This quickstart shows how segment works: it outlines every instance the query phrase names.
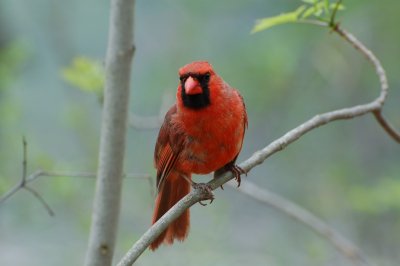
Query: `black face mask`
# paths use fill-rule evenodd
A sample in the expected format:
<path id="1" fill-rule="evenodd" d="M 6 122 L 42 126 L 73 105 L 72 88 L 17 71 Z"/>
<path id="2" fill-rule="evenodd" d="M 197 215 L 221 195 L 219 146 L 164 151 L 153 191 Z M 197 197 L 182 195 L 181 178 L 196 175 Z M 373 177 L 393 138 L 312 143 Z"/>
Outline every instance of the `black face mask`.
<path id="1" fill-rule="evenodd" d="M 193 74 L 185 76 L 181 77 L 181 94 L 183 105 L 188 108 L 195 109 L 201 109 L 206 107 L 210 105 L 210 97 L 209 86 L 208 88 L 210 76 L 207 72 L 207 74 L 201 75 L 195 75 Z M 202 89 L 202 93 L 198 94 L 190 95 L 186 94 L 185 87 L 185 82 L 188 77 L 189 76 L 190 76 L 198 80 Z"/>

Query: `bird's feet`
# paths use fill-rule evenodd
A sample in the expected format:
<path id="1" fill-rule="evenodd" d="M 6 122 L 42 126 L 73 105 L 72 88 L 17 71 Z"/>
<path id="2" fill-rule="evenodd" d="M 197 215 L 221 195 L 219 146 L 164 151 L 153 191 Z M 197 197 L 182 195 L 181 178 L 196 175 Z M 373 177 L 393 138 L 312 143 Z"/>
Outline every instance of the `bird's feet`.
<path id="1" fill-rule="evenodd" d="M 210 186 L 211 185 L 209 185 L 205 183 L 198 183 L 192 182 L 192 186 L 194 190 L 195 189 L 201 190 L 201 192 L 203 196 L 204 200 L 210 200 L 209 204 L 211 204 L 212 203 L 214 199 L 214 195 Z M 203 206 L 205 206 L 208 204 L 201 202 L 203 201 L 199 201 L 199 204 Z"/>
<path id="2" fill-rule="evenodd" d="M 230 171 L 231 171 L 234 177 L 237 182 L 237 187 L 240 187 L 241 181 L 241 174 L 245 174 L 247 177 L 247 172 L 245 170 L 238 166 L 233 164 L 229 170 Z"/>

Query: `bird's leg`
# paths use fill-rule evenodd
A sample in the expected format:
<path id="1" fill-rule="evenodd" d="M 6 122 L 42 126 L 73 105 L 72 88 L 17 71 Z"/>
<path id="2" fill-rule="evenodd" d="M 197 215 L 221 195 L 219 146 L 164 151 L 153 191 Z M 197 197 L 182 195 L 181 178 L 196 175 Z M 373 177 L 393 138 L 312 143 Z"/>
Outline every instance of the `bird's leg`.
<path id="1" fill-rule="evenodd" d="M 247 177 L 247 172 L 240 167 L 235 164 L 236 158 L 224 166 L 214 172 L 214 179 L 217 178 L 223 174 L 228 171 L 232 172 L 233 175 L 238 184 L 237 188 L 238 187 L 239 187 L 241 183 L 241 174 L 245 174 Z M 222 184 L 221 187 L 223 190 Z"/>
<path id="2" fill-rule="evenodd" d="M 238 166 L 234 164 L 230 167 L 229 171 L 231 171 L 234 177 L 237 182 L 237 187 L 240 187 L 241 181 L 241 174 L 245 174 L 247 177 L 247 172 L 245 170 Z"/>

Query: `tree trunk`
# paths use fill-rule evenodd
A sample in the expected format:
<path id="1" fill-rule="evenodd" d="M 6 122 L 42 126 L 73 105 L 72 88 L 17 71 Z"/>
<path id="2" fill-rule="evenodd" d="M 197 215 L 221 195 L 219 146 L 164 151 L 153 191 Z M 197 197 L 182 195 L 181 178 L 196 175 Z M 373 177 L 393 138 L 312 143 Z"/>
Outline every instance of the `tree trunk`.
<path id="1" fill-rule="evenodd" d="M 133 24 L 134 0 L 112 0 L 111 3 L 109 35 L 105 66 L 106 76 L 103 113 L 102 118 L 98 171 L 94 199 L 91 227 L 88 248 L 85 261 L 85 266 L 111 266 L 113 256 L 119 217 L 122 182 L 123 162 L 125 150 L 125 145 L 129 92 L 131 62 L 134 51 L 133 40 Z"/>

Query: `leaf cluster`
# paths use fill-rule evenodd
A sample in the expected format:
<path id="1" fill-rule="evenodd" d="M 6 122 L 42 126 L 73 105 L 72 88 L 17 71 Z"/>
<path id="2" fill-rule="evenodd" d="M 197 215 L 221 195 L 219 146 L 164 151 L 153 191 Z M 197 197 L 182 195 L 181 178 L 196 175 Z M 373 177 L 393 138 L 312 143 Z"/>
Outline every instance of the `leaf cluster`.
<path id="1" fill-rule="evenodd" d="M 332 3 L 328 0 L 302 0 L 303 4 L 293 11 L 280 14 L 280 15 L 269 17 L 257 20 L 251 32 L 254 33 L 262 31 L 273 27 L 279 25 L 289 23 L 307 23 L 320 25 L 327 26 L 332 26 L 337 10 L 343 10 L 344 6 L 342 5 L 340 0 L 336 3 Z"/>

